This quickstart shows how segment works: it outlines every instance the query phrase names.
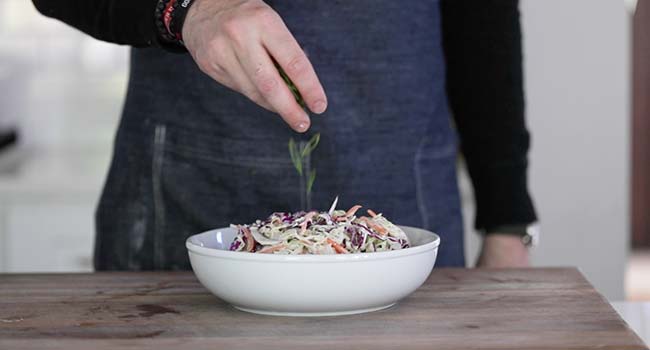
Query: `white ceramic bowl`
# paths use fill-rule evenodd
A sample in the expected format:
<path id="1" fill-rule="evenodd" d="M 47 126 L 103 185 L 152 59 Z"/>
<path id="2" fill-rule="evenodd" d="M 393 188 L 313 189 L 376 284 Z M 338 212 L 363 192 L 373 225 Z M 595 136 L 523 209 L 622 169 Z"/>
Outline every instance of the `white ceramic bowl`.
<path id="1" fill-rule="evenodd" d="M 229 251 L 228 249 L 236 234 L 235 229 L 223 228 L 209 231 L 189 237 L 186 242 L 192 267 L 200 282 L 215 295 L 241 310 L 260 314 L 294 316 L 328 316 L 361 313 L 387 308 L 416 290 L 428 277 L 434 265 L 440 240 L 436 234 L 422 229 L 402 226 L 410 240 L 412 247 L 405 249 L 385 252 L 337 255 L 279 255 Z"/>

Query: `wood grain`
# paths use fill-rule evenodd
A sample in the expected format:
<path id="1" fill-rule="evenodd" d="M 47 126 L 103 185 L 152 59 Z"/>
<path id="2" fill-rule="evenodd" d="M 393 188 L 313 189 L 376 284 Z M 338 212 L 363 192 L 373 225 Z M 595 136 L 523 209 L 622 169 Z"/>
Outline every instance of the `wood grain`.
<path id="1" fill-rule="evenodd" d="M 208 293 L 189 272 L 175 272 L 18 275 L 0 275 L 0 349 L 86 349 L 121 348 L 272 349 L 582 349 L 648 349 L 576 269 L 554 268 L 549 269 L 492 270 L 436 269 L 420 289 L 391 309 L 368 314 L 325 318 L 290 318 L 254 315 L 238 311 Z"/>

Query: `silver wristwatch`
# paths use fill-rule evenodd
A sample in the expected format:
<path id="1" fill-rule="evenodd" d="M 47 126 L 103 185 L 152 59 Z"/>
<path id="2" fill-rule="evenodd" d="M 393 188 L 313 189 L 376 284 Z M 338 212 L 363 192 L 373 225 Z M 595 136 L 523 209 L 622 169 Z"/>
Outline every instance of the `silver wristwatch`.
<path id="1" fill-rule="evenodd" d="M 540 225 L 538 222 L 534 222 L 534 223 L 527 225 L 525 229 L 525 233 L 522 237 L 522 241 L 526 247 L 535 247 L 539 245 L 540 239 Z"/>

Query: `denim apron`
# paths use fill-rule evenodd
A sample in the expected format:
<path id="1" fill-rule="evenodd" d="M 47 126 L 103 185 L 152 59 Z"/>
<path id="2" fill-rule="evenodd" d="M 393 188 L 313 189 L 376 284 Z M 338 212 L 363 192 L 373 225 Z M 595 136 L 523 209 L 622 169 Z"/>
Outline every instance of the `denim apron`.
<path id="1" fill-rule="evenodd" d="M 442 237 L 437 266 L 464 266 L 462 221 L 456 174 L 457 141 L 450 120 L 445 91 L 445 67 L 442 53 L 439 2 L 430 0 L 403 2 L 383 0 L 334 1 L 330 0 L 275 1 L 269 3 L 283 18 L 312 61 L 328 96 L 329 106 L 325 114 L 312 117 L 312 129 L 305 135 L 296 134 L 277 116 L 257 106 L 242 96 L 218 84 L 199 71 L 189 55 L 172 54 L 156 49 L 133 49 L 127 96 L 115 143 L 112 163 L 96 215 L 95 267 L 100 270 L 190 269 L 184 241 L 189 235 L 235 223 L 249 223 L 272 212 L 300 210 L 300 178 L 290 162 L 287 144 L 291 137 L 303 142 L 316 132 L 321 133 L 321 142 L 309 161 L 317 173 L 312 196 L 312 207 L 325 211 L 338 194 L 340 209 L 359 204 L 383 214 L 395 223 L 433 230 Z"/>

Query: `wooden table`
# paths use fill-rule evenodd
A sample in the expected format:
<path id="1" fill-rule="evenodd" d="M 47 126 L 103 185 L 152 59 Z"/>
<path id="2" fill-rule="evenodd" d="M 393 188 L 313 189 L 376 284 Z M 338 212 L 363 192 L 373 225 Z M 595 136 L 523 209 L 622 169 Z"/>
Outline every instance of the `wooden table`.
<path id="1" fill-rule="evenodd" d="M 191 272 L 104 273 L 82 274 L 0 275 L 0 349 L 48 349 L 52 348 L 79 349 L 121 348 L 228 349 L 442 349 L 648 349 L 575 268 L 548 269 L 494 270 L 435 269 L 426 283 L 412 295 L 388 310 L 359 315 L 319 318 L 300 318 L 261 316 L 238 311 L 209 294 L 197 281 Z"/>

